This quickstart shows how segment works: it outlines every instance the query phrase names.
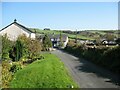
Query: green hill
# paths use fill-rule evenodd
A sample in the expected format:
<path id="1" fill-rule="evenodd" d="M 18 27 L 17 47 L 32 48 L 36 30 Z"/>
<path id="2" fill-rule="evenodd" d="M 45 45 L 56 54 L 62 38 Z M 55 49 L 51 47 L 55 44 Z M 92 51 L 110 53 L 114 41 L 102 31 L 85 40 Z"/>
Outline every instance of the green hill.
<path id="1" fill-rule="evenodd" d="M 69 38 L 72 39 L 76 39 L 76 36 L 78 39 L 82 39 L 93 40 L 99 37 L 104 37 L 105 34 L 109 33 L 115 36 L 116 38 L 118 35 L 118 31 L 116 30 L 91 30 L 79 31 L 75 32 L 77 31 L 63 30 L 45 30 L 33 28 L 31 28 L 32 31 L 37 33 L 38 34 L 60 34 L 60 33 L 68 35 Z M 77 36 L 76 35 L 77 32 Z"/>

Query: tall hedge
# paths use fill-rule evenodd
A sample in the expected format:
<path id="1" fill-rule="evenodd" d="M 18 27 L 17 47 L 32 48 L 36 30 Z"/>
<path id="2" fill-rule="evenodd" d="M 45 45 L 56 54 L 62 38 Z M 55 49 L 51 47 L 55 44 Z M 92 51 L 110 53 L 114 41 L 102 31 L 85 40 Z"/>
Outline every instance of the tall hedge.
<path id="1" fill-rule="evenodd" d="M 67 45 L 67 46 L 64 50 L 79 57 L 81 57 L 85 58 L 85 59 L 90 61 L 98 65 L 106 68 L 112 71 L 120 74 L 120 54 L 119 56 L 120 52 L 120 46 L 112 48 L 89 48 L 83 49 L 86 47 L 76 46 L 75 45 L 73 46 Z"/>

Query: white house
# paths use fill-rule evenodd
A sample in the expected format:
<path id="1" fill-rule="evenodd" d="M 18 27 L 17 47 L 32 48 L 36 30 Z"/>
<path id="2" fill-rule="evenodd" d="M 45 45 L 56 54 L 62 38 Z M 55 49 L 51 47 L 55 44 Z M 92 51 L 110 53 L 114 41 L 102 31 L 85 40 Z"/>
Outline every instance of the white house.
<path id="1" fill-rule="evenodd" d="M 60 43 L 60 34 L 48 34 L 49 37 L 52 43 L 53 47 L 59 47 Z M 68 42 L 68 36 L 64 34 L 61 35 L 61 40 L 63 43 L 63 48 L 65 48 Z M 45 35 L 41 35 L 37 38 L 42 42 L 43 39 Z"/>
<path id="2" fill-rule="evenodd" d="M 14 41 L 17 40 L 18 36 L 24 34 L 28 37 L 33 38 L 31 39 L 35 39 L 35 33 L 31 31 L 31 30 L 24 26 L 18 23 L 17 22 L 15 18 L 14 22 L 4 28 L 0 30 L 0 35 L 4 35 L 7 34 L 7 36 L 10 40 Z"/>

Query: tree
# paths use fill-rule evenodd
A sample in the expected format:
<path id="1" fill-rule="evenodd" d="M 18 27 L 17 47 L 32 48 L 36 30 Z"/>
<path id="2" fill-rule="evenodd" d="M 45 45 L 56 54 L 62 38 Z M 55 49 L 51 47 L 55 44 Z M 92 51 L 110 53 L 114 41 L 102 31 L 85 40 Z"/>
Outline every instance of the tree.
<path id="1" fill-rule="evenodd" d="M 17 38 L 22 42 L 22 44 L 24 49 L 23 50 L 23 55 L 27 57 L 28 55 L 30 58 L 34 58 L 32 57 L 35 56 L 40 53 L 41 49 L 42 49 L 40 41 L 36 40 L 37 39 L 33 40 L 35 39 L 31 39 L 28 37 L 25 36 L 27 35 L 22 35 Z"/>
<path id="2" fill-rule="evenodd" d="M 13 61 L 19 61 L 20 59 L 23 55 L 23 48 L 24 50 L 23 45 L 19 39 L 18 39 L 15 44 L 11 49 L 9 52 L 9 56 L 12 60 Z"/>
<path id="3" fill-rule="evenodd" d="M 60 41 L 59 46 L 62 47 L 63 47 L 63 44 L 61 31 L 60 32 Z"/>
<path id="4" fill-rule="evenodd" d="M 13 46 L 13 42 L 8 39 L 7 34 L 6 34 L 2 36 L 2 59 L 6 59 L 9 58 L 9 51 L 12 47 Z"/>
<path id="5" fill-rule="evenodd" d="M 29 54 L 30 54 L 30 58 L 34 58 L 33 57 L 38 55 L 40 52 L 42 48 L 41 45 L 40 41 L 39 41 L 35 39 L 36 40 L 31 40 L 28 46 Z"/>
<path id="6" fill-rule="evenodd" d="M 50 47 L 52 47 L 52 43 L 48 35 L 46 34 L 43 39 L 43 46 L 45 50 L 49 50 Z"/>
<path id="7" fill-rule="evenodd" d="M 16 61 L 17 61 L 21 60 L 20 59 L 23 55 L 23 46 L 22 42 L 18 39 L 16 42 L 15 49 L 16 47 L 16 59 L 15 57 Z"/>
<path id="8" fill-rule="evenodd" d="M 76 33 L 75 42 L 77 45 L 77 30 L 76 28 Z"/>
<path id="9" fill-rule="evenodd" d="M 103 36 L 109 41 L 107 42 L 112 41 L 113 41 L 115 37 L 113 34 L 108 33 Z"/>
<path id="10" fill-rule="evenodd" d="M 120 45 L 120 39 L 119 37 L 116 41 L 116 43 Z"/>
<path id="11" fill-rule="evenodd" d="M 95 41 L 94 41 L 96 45 L 101 45 L 101 41 L 100 37 L 96 37 Z"/>

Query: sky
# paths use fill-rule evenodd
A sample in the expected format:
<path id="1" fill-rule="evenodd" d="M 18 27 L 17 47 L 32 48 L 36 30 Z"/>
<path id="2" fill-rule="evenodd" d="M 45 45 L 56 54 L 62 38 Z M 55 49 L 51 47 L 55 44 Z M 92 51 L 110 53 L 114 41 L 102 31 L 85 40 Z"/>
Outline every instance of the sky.
<path id="1" fill-rule="evenodd" d="M 34 28 L 38 28 L 42 29 L 47 28 L 53 29 L 76 30 L 91 30 L 112 29 L 117 29 L 118 27 L 118 3 L 116 2 L 2 2 L 2 24 L 0 27 L 0 29 L 4 27 L 14 21 L 14 19 L 17 19 L 17 22 L 27 27 Z"/>

